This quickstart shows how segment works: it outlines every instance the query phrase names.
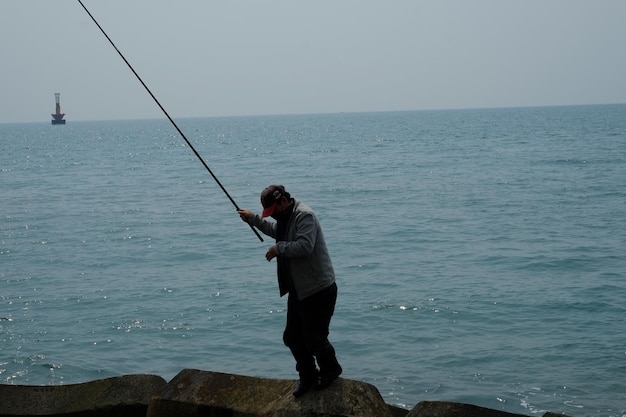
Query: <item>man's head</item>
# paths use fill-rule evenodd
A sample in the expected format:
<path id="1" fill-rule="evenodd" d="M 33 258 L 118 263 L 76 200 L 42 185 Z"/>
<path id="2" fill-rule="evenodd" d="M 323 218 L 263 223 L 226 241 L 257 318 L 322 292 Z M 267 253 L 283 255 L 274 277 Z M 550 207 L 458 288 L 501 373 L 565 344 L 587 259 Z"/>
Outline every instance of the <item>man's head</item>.
<path id="1" fill-rule="evenodd" d="M 282 212 L 291 202 L 291 196 L 282 185 L 271 185 L 263 190 L 260 197 L 262 206 L 264 207 L 261 217 L 264 218 Z"/>

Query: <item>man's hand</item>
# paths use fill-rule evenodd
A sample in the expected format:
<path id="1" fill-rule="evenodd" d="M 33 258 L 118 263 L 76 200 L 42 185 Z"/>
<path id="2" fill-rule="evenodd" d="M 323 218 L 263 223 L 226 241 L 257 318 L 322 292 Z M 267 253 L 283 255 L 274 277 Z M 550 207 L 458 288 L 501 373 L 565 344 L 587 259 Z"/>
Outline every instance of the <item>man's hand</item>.
<path id="1" fill-rule="evenodd" d="M 278 253 L 276 245 L 272 245 L 268 250 L 265 256 L 267 261 L 269 262 L 270 261 L 274 258 L 278 256 Z"/>
<path id="2" fill-rule="evenodd" d="M 255 214 L 251 211 L 246 209 L 241 209 L 237 211 L 243 221 L 246 222 L 248 222 L 254 215 Z"/>

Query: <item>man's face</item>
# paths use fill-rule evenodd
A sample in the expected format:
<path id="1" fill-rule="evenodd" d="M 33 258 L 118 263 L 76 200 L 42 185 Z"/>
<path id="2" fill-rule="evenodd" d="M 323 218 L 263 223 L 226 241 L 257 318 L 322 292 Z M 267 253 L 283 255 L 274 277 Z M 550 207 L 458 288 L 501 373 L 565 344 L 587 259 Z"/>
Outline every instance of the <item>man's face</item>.
<path id="1" fill-rule="evenodd" d="M 284 196 L 276 203 L 276 207 L 272 215 L 272 217 L 280 214 L 286 210 L 289 206 L 290 204 L 290 200 Z"/>

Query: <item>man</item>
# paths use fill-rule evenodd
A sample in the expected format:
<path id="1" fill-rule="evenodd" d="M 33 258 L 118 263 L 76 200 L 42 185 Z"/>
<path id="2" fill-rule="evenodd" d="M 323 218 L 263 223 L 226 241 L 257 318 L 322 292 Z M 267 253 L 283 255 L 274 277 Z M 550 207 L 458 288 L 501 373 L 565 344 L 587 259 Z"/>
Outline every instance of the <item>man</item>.
<path id="1" fill-rule="evenodd" d="M 276 239 L 276 243 L 269 248 L 265 256 L 267 261 L 277 258 L 278 283 L 281 297 L 288 293 L 287 314 L 286 325 L 283 336 L 284 343 L 291 351 L 296 362 L 296 369 L 299 374 L 299 383 L 292 394 L 298 398 L 312 388 L 321 389 L 328 387 L 342 373 L 342 369 L 336 358 L 335 351 L 328 339 L 330 321 L 334 311 L 337 295 L 337 288 L 332 264 L 318 219 L 312 209 L 301 202 L 292 198 L 282 185 L 270 185 L 261 192 L 261 202 L 263 209 L 261 216 L 244 209 L 238 211 L 241 218 L 267 235 Z M 265 220 L 269 216 L 276 220 L 275 222 Z"/>

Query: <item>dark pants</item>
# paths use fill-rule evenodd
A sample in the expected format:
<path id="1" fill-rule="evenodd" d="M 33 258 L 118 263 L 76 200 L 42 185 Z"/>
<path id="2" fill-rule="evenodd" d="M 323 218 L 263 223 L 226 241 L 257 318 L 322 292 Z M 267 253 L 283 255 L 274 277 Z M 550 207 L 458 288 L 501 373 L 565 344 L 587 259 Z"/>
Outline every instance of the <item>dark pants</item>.
<path id="1" fill-rule="evenodd" d="M 316 358 L 319 369 L 319 375 L 324 376 L 336 375 L 341 372 L 341 368 L 336 359 L 335 351 L 328 339 L 330 321 L 334 312 L 337 295 L 337 285 L 333 285 L 313 295 L 302 300 L 298 300 L 295 294 L 290 293 L 288 298 L 287 319 L 283 337 L 284 343 L 291 351 L 296 362 L 296 367 L 301 379 L 311 379 L 317 377 Z"/>

